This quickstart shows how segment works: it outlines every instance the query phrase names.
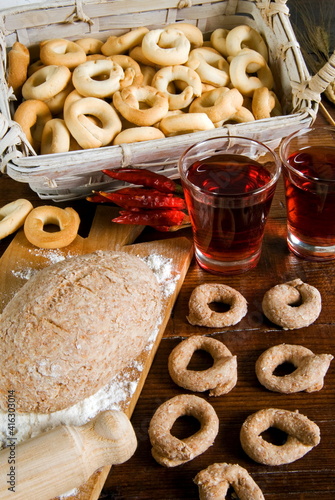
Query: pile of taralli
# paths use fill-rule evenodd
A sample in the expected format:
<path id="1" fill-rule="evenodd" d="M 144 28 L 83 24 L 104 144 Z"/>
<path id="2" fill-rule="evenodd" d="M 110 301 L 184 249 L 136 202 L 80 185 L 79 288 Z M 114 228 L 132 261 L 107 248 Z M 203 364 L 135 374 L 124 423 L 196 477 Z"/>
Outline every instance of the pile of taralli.
<path id="1" fill-rule="evenodd" d="M 202 32 L 194 25 L 181 22 L 169 25 L 163 29 L 136 28 L 120 36 L 111 36 L 105 41 L 92 38 L 85 38 L 74 41 L 63 39 L 46 40 L 40 43 L 38 61 L 32 61 L 27 47 L 16 41 L 8 55 L 7 80 L 17 99 L 14 119 L 22 128 L 34 151 L 38 154 L 62 153 L 70 151 L 151 140 L 193 132 L 210 130 L 228 123 L 240 123 L 282 115 L 282 108 L 273 90 L 274 80 L 268 62 L 268 49 L 262 36 L 254 29 L 243 24 L 230 30 L 220 28 L 211 33 L 210 40 L 205 41 Z"/>
<path id="2" fill-rule="evenodd" d="M 150 422 L 149 435 L 152 447 L 152 455 L 157 462 L 166 467 L 174 467 L 188 462 L 206 451 L 214 442 L 219 432 L 219 419 L 212 405 L 204 399 L 193 394 L 180 394 L 166 401 L 157 408 Z M 319 444 L 321 438 L 318 425 L 300 412 L 276 408 L 263 408 L 248 416 L 242 424 L 240 431 L 240 443 L 245 453 L 257 463 L 273 466 L 288 464 L 301 458 Z M 237 382 L 237 359 L 220 340 L 206 336 L 195 334 L 179 343 L 171 352 L 168 359 L 168 372 L 176 385 L 192 392 L 202 392 L 209 391 L 208 395 L 216 397 L 226 394 L 234 388 Z M 259 382 L 268 390 L 285 394 L 293 394 L 301 391 L 312 392 L 321 390 L 330 364 L 333 358 L 332 354 L 316 354 L 301 345 L 280 344 L 269 348 L 260 355 L 255 364 L 255 371 Z M 289 282 L 274 286 L 264 294 L 262 305 L 264 313 L 270 321 L 285 329 L 295 329 L 308 326 L 316 320 L 321 311 L 321 295 L 315 287 L 296 279 Z M 211 328 L 235 325 L 247 314 L 247 302 L 238 291 L 224 284 L 211 283 L 197 286 L 190 295 L 188 321 L 192 324 Z M 210 465 L 195 476 L 194 481 L 199 489 L 199 498 L 203 500 L 223 500 L 231 486 L 238 497 L 248 500 L 264 500 L 263 493 L 246 469 L 237 464 L 231 464 L 223 462 Z M 194 417 L 200 424 L 200 430 L 189 437 L 179 439 L 171 433 L 175 420 L 185 415 Z M 193 355 L 197 350 L 207 351 L 213 360 L 212 366 L 204 370 L 195 370 L 188 367 Z M 279 446 L 266 440 L 263 433 L 272 428 L 278 428 L 288 436 L 286 442 Z M 291 363 L 294 368 L 292 372 L 283 376 L 277 375 L 276 369 L 284 363 Z M 214 312 L 208 305 L 213 302 L 221 302 L 230 306 L 227 312 Z"/>

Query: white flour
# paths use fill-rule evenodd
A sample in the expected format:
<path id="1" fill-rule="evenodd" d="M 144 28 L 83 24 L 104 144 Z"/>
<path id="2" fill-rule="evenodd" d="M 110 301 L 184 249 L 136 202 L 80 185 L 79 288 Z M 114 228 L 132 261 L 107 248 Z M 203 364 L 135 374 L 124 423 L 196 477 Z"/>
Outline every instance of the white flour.
<path id="1" fill-rule="evenodd" d="M 15 425 L 16 444 L 62 424 L 69 425 L 83 425 L 101 412 L 109 409 L 124 410 L 135 392 L 143 369 L 142 362 L 136 359 L 124 370 L 112 379 L 110 383 L 100 389 L 97 393 L 69 408 L 49 414 L 38 414 L 34 413 L 26 414 L 16 414 Z M 154 254 L 143 259 L 155 274 L 162 290 L 163 297 L 167 298 L 174 292 L 179 275 L 173 272 L 173 261 L 160 255 Z M 0 412 L 0 449 L 6 446 L 8 427 L 8 414 Z M 160 320 L 147 342 L 144 351 L 150 351 L 159 333 Z M 62 260 L 60 253 L 47 251 L 44 255 L 49 258 Z M 22 269 L 22 273 L 28 280 L 32 274 Z"/>

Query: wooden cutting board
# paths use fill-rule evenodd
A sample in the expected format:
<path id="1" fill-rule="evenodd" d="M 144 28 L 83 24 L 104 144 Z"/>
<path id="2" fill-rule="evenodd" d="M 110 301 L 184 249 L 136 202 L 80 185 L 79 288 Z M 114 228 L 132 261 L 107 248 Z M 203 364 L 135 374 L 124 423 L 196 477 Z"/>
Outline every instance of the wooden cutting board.
<path id="1" fill-rule="evenodd" d="M 135 362 L 142 368 L 134 373 L 133 369 L 127 368 L 120 373 L 120 378 L 125 377 L 132 383 L 135 390 L 129 398 L 123 400 L 120 407 L 130 418 L 138 399 L 164 331 L 193 255 L 193 244 L 187 239 L 178 237 L 137 244 L 132 244 L 144 227 L 117 224 L 110 222 L 117 209 L 105 206 L 98 206 L 88 237 L 84 238 L 78 235 L 74 242 L 64 249 L 50 250 L 38 249 L 29 243 L 25 237 L 23 230 L 19 231 L 5 252 L 0 260 L 0 312 L 16 292 L 27 280 L 31 274 L 65 257 L 88 253 L 98 250 L 123 250 L 143 258 L 156 255 L 169 261 L 171 270 L 172 284 L 171 292 L 163 294 L 163 309 L 162 320 L 158 328 L 156 337 L 139 356 Z M 110 467 L 105 467 L 98 471 L 73 495 L 65 497 L 68 500 L 97 500 L 107 477 L 110 472 Z"/>

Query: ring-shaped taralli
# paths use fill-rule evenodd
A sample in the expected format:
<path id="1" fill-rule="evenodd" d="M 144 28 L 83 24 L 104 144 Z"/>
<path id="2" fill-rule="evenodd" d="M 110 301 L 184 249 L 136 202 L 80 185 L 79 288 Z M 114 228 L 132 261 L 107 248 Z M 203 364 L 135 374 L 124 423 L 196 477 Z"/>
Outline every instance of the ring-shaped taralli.
<path id="1" fill-rule="evenodd" d="M 120 54 L 119 55 L 109 56 L 108 59 L 119 65 L 123 69 L 124 73 L 124 79 L 120 81 L 120 89 L 130 85 L 142 85 L 144 78 L 140 66 L 137 61 L 129 56 Z"/>
<path id="2" fill-rule="evenodd" d="M 232 29 L 227 33 L 226 42 L 226 50 L 229 56 L 234 56 L 238 54 L 242 49 L 246 47 L 260 53 L 268 63 L 268 49 L 266 44 L 261 34 L 257 31 L 251 27 L 247 25 L 239 25 Z"/>
<path id="3" fill-rule="evenodd" d="M 233 116 L 235 115 L 242 106 L 243 102 L 243 95 L 236 89 L 230 89 L 226 87 L 219 87 L 204 93 L 199 97 L 193 100 L 190 106 L 189 110 L 191 113 L 196 112 L 201 112 L 206 113 L 213 123 L 229 120 Z"/>
<path id="4" fill-rule="evenodd" d="M 74 42 L 64 39 L 52 39 L 42 43 L 40 49 L 40 60 L 46 65 L 53 65 L 66 66 L 70 69 L 73 69 L 80 64 L 86 62 L 86 54 L 84 49 L 79 45 Z"/>
<path id="5" fill-rule="evenodd" d="M 192 133 L 198 131 L 213 130 L 215 126 L 209 118 L 206 113 L 187 113 L 181 112 L 181 114 L 168 115 L 161 120 L 159 124 L 159 127 L 166 136 L 174 136 L 182 134 Z"/>
<path id="6" fill-rule="evenodd" d="M 117 145 L 127 143 L 143 142 L 144 141 L 161 139 L 165 137 L 163 133 L 156 127 L 143 126 L 141 127 L 133 127 L 122 130 L 113 140 L 113 145 Z"/>
<path id="7" fill-rule="evenodd" d="M 217 29 L 213 31 L 210 37 L 210 40 L 212 47 L 225 57 L 227 57 L 228 53 L 226 47 L 226 39 L 229 32 L 229 30 L 227 29 L 221 28 L 217 28 Z"/>
<path id="8" fill-rule="evenodd" d="M 254 91 L 252 99 L 252 111 L 254 116 L 256 120 L 269 118 L 272 116 L 278 116 L 282 114 L 281 105 L 275 93 L 266 87 L 260 87 Z"/>
<path id="9" fill-rule="evenodd" d="M 176 23 L 168 24 L 167 29 L 176 29 L 183 32 L 187 38 L 190 42 L 191 46 L 191 49 L 201 47 L 203 44 L 203 35 L 200 29 L 196 26 L 192 24 L 183 22 L 178 22 Z"/>
<path id="10" fill-rule="evenodd" d="M 149 32 L 149 29 L 145 27 L 139 27 L 125 33 L 125 34 L 118 36 L 110 36 L 105 43 L 101 46 L 101 52 L 106 56 L 116 55 L 119 54 L 123 54 L 130 50 L 134 47 L 141 44 L 143 38 L 145 34 Z"/>
<path id="11" fill-rule="evenodd" d="M 110 144 L 114 138 L 121 130 L 122 126 L 120 118 L 113 107 L 107 102 L 101 99 L 93 97 L 89 97 L 77 98 L 76 93 L 72 93 L 68 96 L 69 102 L 65 101 L 64 110 L 64 117 L 66 125 L 75 139 L 81 147 L 85 149 L 92 148 L 96 148 Z M 99 120 L 98 124 L 94 123 L 90 118 L 91 115 Z"/>
<path id="12" fill-rule="evenodd" d="M 199 496 L 200 500 L 224 500 L 228 492 L 230 486 L 232 486 L 236 494 L 240 500 L 264 500 L 264 496 L 261 490 L 246 469 L 237 464 L 219 463 L 214 463 L 198 473 L 194 479 L 194 483 L 199 487 Z"/>
<path id="13" fill-rule="evenodd" d="M 216 87 L 224 87 L 230 82 L 229 69 L 229 64 L 219 52 L 210 47 L 200 47 L 191 51 L 186 65 L 196 71 L 199 75 L 203 83 L 214 85 Z"/>
<path id="14" fill-rule="evenodd" d="M 24 99 L 38 99 L 43 101 L 52 98 L 67 87 L 72 78 L 71 71 L 66 66 L 48 65 L 38 70 L 29 77 L 23 85 L 22 92 Z"/>
<path id="15" fill-rule="evenodd" d="M 321 311 L 322 303 L 320 292 L 314 287 L 308 284 L 303 283 L 301 279 L 297 279 L 281 284 L 275 286 L 266 292 L 262 301 L 262 308 L 265 315 L 270 321 L 286 330 L 295 329 L 306 327 L 313 323 L 318 317 Z M 300 301 L 301 305 L 297 305 Z"/>
<path id="16" fill-rule="evenodd" d="M 212 284 L 202 284 L 196 287 L 192 292 L 189 301 L 189 314 L 187 318 L 190 324 L 215 328 L 235 325 L 247 314 L 247 302 L 241 293 L 233 288 L 223 284 Z M 221 313 L 213 311 L 208 305 L 214 302 L 221 302 L 230 305 L 230 310 Z"/>
<path id="17" fill-rule="evenodd" d="M 110 97 L 118 90 L 120 89 L 120 83 L 124 76 L 124 72 L 121 66 L 115 62 L 108 59 L 98 59 L 83 63 L 76 67 L 73 72 L 72 79 L 73 85 L 82 96 L 89 97 L 103 98 Z"/>
<path id="18" fill-rule="evenodd" d="M 273 408 L 266 408 L 248 416 L 241 428 L 240 433 L 240 439 L 242 447 L 246 454 L 256 462 L 267 465 L 281 465 L 290 463 L 301 458 L 313 448 L 319 444 L 320 440 L 320 431 L 319 427 L 305 416 L 296 411 L 291 411 Z M 287 441 L 281 446 L 275 445 L 262 438 L 261 434 L 272 427 L 277 428 L 287 434 Z"/>
<path id="19" fill-rule="evenodd" d="M 27 78 L 28 69 L 30 62 L 30 54 L 28 48 L 23 44 L 17 41 L 13 45 L 11 49 L 9 50 L 7 58 L 8 58 L 8 68 L 7 79 L 8 87 L 12 87 L 13 91 L 18 99 L 21 95 L 22 84 L 23 85 Z"/>
<path id="20" fill-rule="evenodd" d="M 202 84 L 199 75 L 193 70 L 183 65 L 176 65 L 174 66 L 167 66 L 157 71 L 152 80 L 151 85 L 161 92 L 162 92 L 167 96 L 169 103 L 169 110 L 183 109 L 190 105 L 194 98 L 201 95 L 202 91 Z M 185 82 L 187 86 L 185 88 L 181 93 L 175 94 L 168 91 L 169 82 L 177 81 L 178 80 Z"/>
<path id="21" fill-rule="evenodd" d="M 68 152 L 70 148 L 70 142 L 71 136 L 69 131 L 66 125 L 64 120 L 59 118 L 55 118 L 50 120 L 46 123 L 42 133 L 41 148 L 41 154 L 51 154 Z"/>
<path id="22" fill-rule="evenodd" d="M 86 37 L 88 38 L 83 38 L 76 40 L 75 39 L 75 43 L 81 47 L 82 47 L 85 52 L 86 55 L 99 54 L 101 54 L 101 48 L 104 42 L 98 39 L 90 37 Z"/>
<path id="23" fill-rule="evenodd" d="M 23 199 L 18 199 L 9 203 L 0 208 L 0 239 L 2 239 L 18 230 L 24 223 L 27 216 L 33 207 L 29 200 Z"/>
<path id="24" fill-rule="evenodd" d="M 244 96 L 252 96 L 255 89 L 262 87 L 267 87 L 268 89 L 272 89 L 274 82 L 272 72 L 263 56 L 254 50 L 245 48 L 230 60 L 229 72 L 232 85 L 240 91 Z M 251 63 L 253 67 L 252 73 L 256 73 L 257 76 L 254 76 L 249 73 Z"/>
<path id="25" fill-rule="evenodd" d="M 324 378 L 326 374 L 333 356 L 329 354 L 324 354 L 316 355 L 310 350 L 300 345 L 280 344 L 269 348 L 260 355 L 256 362 L 255 368 L 257 378 L 262 385 L 271 391 L 289 394 L 302 391 L 313 392 L 321 390 L 324 384 Z M 285 363 L 293 365 L 295 369 L 292 372 L 282 376 L 278 376 L 274 373 L 277 367 Z"/>
<path id="26" fill-rule="evenodd" d="M 120 114 L 130 122 L 140 126 L 149 126 L 153 125 L 162 119 L 168 111 L 169 106 L 167 97 L 155 88 L 150 86 L 140 86 L 132 85 L 114 93 L 113 98 L 113 104 Z M 148 107 L 145 109 L 140 109 L 140 103 L 144 103 Z"/>
<path id="27" fill-rule="evenodd" d="M 61 248 L 65 247 L 72 243 L 77 236 L 80 220 L 78 213 L 73 208 L 69 207 L 62 209 L 60 207 L 48 206 L 40 206 L 35 208 L 30 212 L 25 220 L 24 227 L 24 232 L 26 237 L 30 243 L 40 248 L 50 249 Z M 54 232 L 49 232 L 44 230 L 44 226 L 48 224 L 53 224 L 58 226 L 61 230 Z"/>
<path id="28" fill-rule="evenodd" d="M 227 393 L 235 387 L 237 380 L 237 359 L 221 341 L 211 338 L 198 335 L 194 335 L 180 343 L 171 351 L 168 361 L 168 367 L 169 373 L 173 381 L 182 388 L 196 392 L 203 392 L 209 390 L 209 396 L 219 396 Z M 190 370 L 187 368 L 195 351 L 202 350 L 207 352 L 213 357 L 213 365 L 209 368 L 205 370 Z"/>
<path id="29" fill-rule="evenodd" d="M 213 407 L 206 401 L 198 396 L 182 394 L 174 397 L 165 402 L 157 409 L 150 422 L 149 429 L 149 436 L 152 447 L 152 454 L 155 460 L 160 464 L 166 467 L 174 467 L 185 463 L 193 459 L 206 451 L 213 443 L 218 433 L 219 427 L 219 420 Z M 200 422 L 201 426 L 200 430 L 194 434 L 183 439 L 179 439 L 171 434 L 172 427 L 176 420 L 182 416 L 191 416 L 195 418 Z"/>
<path id="30" fill-rule="evenodd" d="M 161 29 L 151 30 L 143 37 L 142 46 L 143 55 L 150 61 L 161 66 L 180 65 L 186 63 L 190 50 L 190 42 L 182 31 L 171 28 L 169 29 Z"/>
<path id="31" fill-rule="evenodd" d="M 52 119 L 52 115 L 46 103 L 40 100 L 33 99 L 24 101 L 20 104 L 14 114 L 14 120 L 20 125 L 28 140 L 36 152 L 39 152 L 44 127 L 47 122 Z"/>

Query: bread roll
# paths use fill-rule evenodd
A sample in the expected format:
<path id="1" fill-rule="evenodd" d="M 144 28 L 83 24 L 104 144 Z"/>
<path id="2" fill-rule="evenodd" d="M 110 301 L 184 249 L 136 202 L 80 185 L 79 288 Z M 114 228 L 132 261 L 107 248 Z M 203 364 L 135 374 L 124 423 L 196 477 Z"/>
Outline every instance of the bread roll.
<path id="1" fill-rule="evenodd" d="M 127 366 L 142 350 L 159 321 L 161 309 L 160 289 L 154 273 L 141 259 L 124 252 L 99 251 L 94 253 L 70 258 L 52 265 L 40 271 L 27 282 L 6 306 L 0 319 L 0 406 L 3 411 L 7 411 L 7 398 L 9 389 L 15 391 L 17 411 L 47 413 L 67 408 L 93 394 L 108 382 L 118 372 Z"/>

